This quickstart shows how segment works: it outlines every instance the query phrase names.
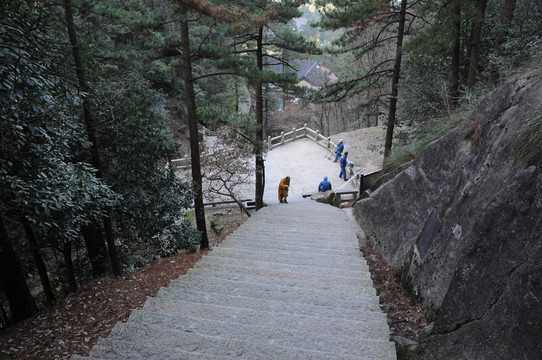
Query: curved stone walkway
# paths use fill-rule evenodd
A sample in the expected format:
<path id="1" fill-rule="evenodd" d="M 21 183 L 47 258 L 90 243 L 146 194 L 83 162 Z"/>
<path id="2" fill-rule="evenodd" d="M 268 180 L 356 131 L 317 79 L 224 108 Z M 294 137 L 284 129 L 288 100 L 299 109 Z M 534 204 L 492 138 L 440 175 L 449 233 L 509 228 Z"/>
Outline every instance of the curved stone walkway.
<path id="1" fill-rule="evenodd" d="M 389 341 L 389 329 L 371 281 L 368 268 L 359 250 L 355 232 L 345 215 L 344 211 L 306 199 L 292 198 L 289 204 L 278 204 L 266 207 L 250 218 L 222 243 L 201 260 L 187 274 L 172 282 L 168 288 L 162 288 L 155 298 L 149 298 L 143 309 L 133 311 L 127 323 L 118 323 L 107 338 L 98 340 L 89 357 L 75 356 L 71 359 L 267 359 L 271 360 L 294 359 L 396 359 L 394 343 Z"/>
<path id="2" fill-rule="evenodd" d="M 314 141 L 307 138 L 302 138 L 277 147 L 266 153 L 265 160 L 265 183 L 264 202 L 268 204 L 278 204 L 278 185 L 281 179 L 286 176 L 290 176 L 291 178 L 289 197 L 302 197 L 303 192 L 317 192 L 318 186 L 324 175 L 327 175 L 334 190 L 345 183 L 343 179 L 339 178 L 340 168 L 340 164 L 333 162 L 335 156 L 326 149 L 316 144 Z M 250 197 L 254 197 L 254 190 L 247 195 Z M 348 186 L 353 188 L 354 184 L 348 184 Z"/>

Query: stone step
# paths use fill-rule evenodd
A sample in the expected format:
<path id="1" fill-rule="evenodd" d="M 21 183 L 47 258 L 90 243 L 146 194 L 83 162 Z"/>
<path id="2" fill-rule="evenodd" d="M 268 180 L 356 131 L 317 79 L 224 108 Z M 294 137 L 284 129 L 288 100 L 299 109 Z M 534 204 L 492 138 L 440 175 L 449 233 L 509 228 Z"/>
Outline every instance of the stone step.
<path id="1" fill-rule="evenodd" d="M 267 228 L 272 227 L 278 230 L 281 230 L 288 226 L 289 227 L 309 230 L 311 227 L 304 226 L 307 224 L 319 226 L 317 228 L 327 228 L 327 226 L 334 228 L 346 228 L 351 227 L 349 223 L 344 221 L 344 215 L 339 209 L 339 213 L 334 213 L 316 212 L 304 209 L 289 208 L 290 211 L 286 211 L 283 213 L 273 213 L 266 209 L 258 211 L 258 216 L 249 218 L 246 222 L 247 226 L 258 227 L 253 225 L 263 226 Z"/>
<path id="2" fill-rule="evenodd" d="M 148 297 L 144 309 L 150 306 L 149 310 L 159 310 L 161 305 L 164 311 L 173 313 L 182 312 L 187 304 L 196 304 L 205 306 L 232 309 L 244 310 L 282 314 L 289 316 L 305 316 L 316 317 L 333 320 L 339 322 L 346 320 L 351 321 L 370 322 L 381 321 L 386 327 L 386 315 L 377 309 L 361 312 L 355 309 L 346 309 L 342 307 L 335 307 L 293 303 L 288 302 L 228 295 L 220 296 L 213 294 L 200 292 L 193 290 L 184 292 L 182 298 L 178 298 L 159 294 L 157 297 Z"/>
<path id="3" fill-rule="evenodd" d="M 274 236 L 277 238 L 294 238 L 303 235 L 318 240 L 327 240 L 340 237 L 344 237 L 349 239 L 350 235 L 354 233 L 354 229 L 349 226 L 334 226 L 330 224 L 320 222 L 316 222 L 313 224 L 300 224 L 296 227 L 295 224 L 272 224 L 265 222 L 267 223 L 254 224 L 250 227 L 240 227 L 234 231 L 233 235 L 242 234 L 249 234 L 254 235 L 254 229 L 263 235 Z"/>
<path id="4" fill-rule="evenodd" d="M 224 341 L 218 345 L 224 345 L 219 349 L 221 353 L 227 353 L 230 355 L 216 355 L 203 353 L 195 351 L 191 352 L 176 348 L 164 348 L 160 346 L 156 346 L 137 343 L 129 341 L 120 341 L 101 340 L 92 351 L 100 354 L 104 357 L 99 359 L 118 360 L 222 360 L 230 360 L 234 359 L 245 360 L 261 360 L 265 359 L 274 360 L 277 352 L 277 348 L 270 351 L 265 347 L 254 348 L 248 344 L 250 352 L 243 347 L 247 342 L 241 342 L 230 341 Z M 302 360 L 350 360 L 359 359 L 355 357 L 343 356 L 326 353 L 306 352 L 285 349 L 280 354 L 288 357 L 283 359 Z M 200 337 L 202 341 L 213 341 L 213 338 Z M 240 351 L 235 351 L 237 346 Z"/>
<path id="5" fill-rule="evenodd" d="M 234 242 L 254 244 L 267 244 L 271 245 L 275 244 L 287 247 L 294 248 L 298 247 L 303 248 L 310 248 L 335 250 L 339 252 L 346 251 L 350 251 L 359 252 L 358 242 L 354 235 L 348 234 L 348 238 L 342 239 L 342 233 L 337 233 L 322 231 L 315 233 L 301 233 L 297 232 L 289 234 L 277 234 L 268 229 L 268 232 L 256 235 L 250 232 L 241 231 L 230 234 L 224 242 Z"/>
<path id="6" fill-rule="evenodd" d="M 337 214 L 342 214 L 340 209 L 331 207 L 326 204 L 322 204 L 314 201 L 306 200 L 292 202 L 287 205 L 267 206 L 262 209 L 271 213 L 279 215 L 283 214 L 287 214 L 293 210 L 298 211 L 300 208 L 308 212 L 310 211 L 310 215 L 317 213 L 324 213 L 330 217 L 337 216 Z"/>
<path id="7" fill-rule="evenodd" d="M 395 346 L 389 339 L 390 334 L 385 315 L 381 310 L 367 265 L 360 252 L 356 235 L 343 211 L 324 204 L 302 200 L 283 206 L 267 206 L 256 213 L 184 275 L 171 282 L 168 288 L 162 288 L 156 297 L 148 297 L 142 310 L 134 310 L 126 323 L 118 323 L 106 339 L 100 339 L 91 352 L 89 360 L 108 359 L 199 359 L 203 360 L 240 359 L 271 360 L 396 359 Z"/>
<path id="8" fill-rule="evenodd" d="M 130 322 L 154 328 L 160 328 L 166 331 L 175 331 L 181 333 L 189 332 L 189 333 L 234 340 L 244 340 L 249 338 L 256 341 L 283 347 L 290 347 L 298 349 L 308 349 L 323 352 L 330 352 L 345 355 L 359 355 L 359 341 L 380 341 L 382 334 L 378 333 L 370 337 L 366 337 L 371 333 L 354 330 L 353 334 L 345 334 L 341 332 L 331 333 L 320 333 L 317 328 L 292 329 L 284 326 L 277 328 L 260 321 L 256 323 L 247 324 L 238 322 L 223 321 L 214 319 L 213 320 L 162 313 L 142 311 L 135 311 L 130 318 Z"/>
<path id="9" fill-rule="evenodd" d="M 386 339 L 389 335 L 389 329 L 386 323 L 384 314 L 373 312 L 367 314 L 361 319 L 341 319 L 326 317 L 266 311 L 261 309 L 257 310 L 227 306 L 204 304 L 174 300 L 168 301 L 164 300 L 156 301 L 150 300 L 145 305 L 141 311 L 172 314 L 211 320 L 215 320 L 240 323 L 249 325 L 262 324 L 266 326 L 281 329 L 287 328 L 294 330 L 317 331 L 322 334 L 330 335 L 339 333 L 344 335 L 365 338 L 375 338 Z"/>
<path id="10" fill-rule="evenodd" d="M 301 207 L 288 207 L 288 209 L 278 209 L 270 207 L 267 207 L 257 212 L 262 215 L 257 217 L 252 217 L 246 221 L 249 226 L 255 224 L 276 224 L 278 229 L 280 229 L 287 225 L 293 225 L 297 227 L 304 228 L 303 224 L 315 224 L 320 225 L 324 224 L 339 228 L 349 224 L 344 222 L 344 213 L 340 210 L 328 209 L 321 210 L 321 209 L 314 210 Z"/>
<path id="11" fill-rule="evenodd" d="M 279 294 L 265 294 L 261 291 L 255 291 L 252 297 L 245 294 L 234 294 L 235 290 L 231 291 L 227 294 L 220 292 L 222 289 L 214 289 L 207 287 L 206 291 L 187 289 L 174 289 L 162 288 L 156 298 L 169 299 L 177 299 L 183 301 L 209 303 L 217 305 L 244 307 L 257 310 L 274 311 L 306 315 L 335 317 L 336 318 L 356 319 L 356 313 L 362 311 L 380 311 L 378 299 L 364 297 L 362 302 L 354 304 L 350 301 L 345 302 L 338 298 L 334 301 L 327 299 L 313 299 L 302 297 L 298 297 L 292 300 L 291 296 L 282 296 Z"/>
<path id="12" fill-rule="evenodd" d="M 294 213 L 285 216 L 273 214 L 267 214 L 263 213 L 257 217 L 251 217 L 247 222 L 248 226 L 238 228 L 235 230 L 244 230 L 248 227 L 255 228 L 262 228 L 268 230 L 275 230 L 281 232 L 287 232 L 290 230 L 310 232 L 316 230 L 324 230 L 331 229 L 336 232 L 339 228 L 348 231 L 354 228 L 347 222 L 345 222 L 343 217 L 329 218 L 331 217 L 320 217 L 316 215 L 298 217 L 297 212 L 304 210 L 299 210 Z"/>
<path id="13" fill-rule="evenodd" d="M 270 251 L 254 251 L 242 249 L 235 249 L 223 247 L 216 247 L 210 254 L 211 257 L 217 256 L 245 260 L 251 260 L 289 264 L 336 267 L 338 268 L 358 270 L 368 270 L 365 260 L 361 256 L 351 257 L 328 255 L 311 253 L 307 252 L 302 255 L 295 253 L 280 250 Z"/>
<path id="14" fill-rule="evenodd" d="M 231 244 L 248 245 L 256 245 L 279 248 L 286 248 L 314 249 L 317 251 L 325 251 L 346 252 L 359 253 L 359 244 L 351 239 L 346 242 L 332 237 L 328 239 L 307 238 L 296 235 L 293 237 L 287 237 L 279 238 L 272 234 L 254 236 L 256 235 L 248 233 L 244 234 L 238 233 L 229 236 L 224 242 L 225 245 Z"/>
<path id="15" fill-rule="evenodd" d="M 135 345 L 153 346 L 159 352 L 152 354 L 151 358 L 162 359 L 162 354 L 167 354 L 172 350 L 179 349 L 189 353 L 208 354 L 222 356 L 235 356 L 241 359 L 263 359 L 298 359 L 315 358 L 328 359 L 336 356 L 361 357 L 367 359 L 382 358 L 383 354 L 396 352 L 392 342 L 386 341 L 367 340 L 357 339 L 357 346 L 333 346 L 331 342 L 325 344 L 332 346 L 324 351 L 320 350 L 322 346 L 317 344 L 323 339 L 319 337 L 312 338 L 307 337 L 301 341 L 296 338 L 289 342 L 278 334 L 268 334 L 264 331 L 249 334 L 243 339 L 235 338 L 240 335 L 237 331 L 223 332 L 217 330 L 209 335 L 197 333 L 192 329 L 158 327 L 147 324 L 137 324 L 133 322 L 117 323 L 108 338 L 112 347 L 119 348 L 119 342 L 125 343 L 130 342 Z M 101 345 L 105 346 L 107 341 L 100 341 Z M 93 349 L 92 355 L 97 356 Z M 244 341 L 247 337 L 251 341 Z"/>
<path id="16" fill-rule="evenodd" d="M 334 249 L 338 251 L 354 251 L 359 250 L 358 242 L 353 240 L 355 235 L 349 235 L 350 239 L 347 243 L 338 239 L 334 238 L 335 234 L 331 234 L 327 237 L 321 233 L 317 235 L 313 235 L 293 234 L 287 237 L 280 237 L 276 234 L 264 234 L 256 236 L 250 233 L 237 233 L 230 236 L 227 240 L 233 243 L 239 242 L 241 244 L 247 243 L 274 245 L 278 248 L 282 246 L 295 246 L 303 248 L 326 249 Z"/>
<path id="17" fill-rule="evenodd" d="M 221 278 L 211 278 L 204 276 L 195 276 L 183 276 L 176 280 L 172 281 L 167 289 L 163 289 L 164 292 L 175 292 L 194 289 L 216 293 L 245 296 L 249 297 L 270 299 L 284 301 L 292 301 L 325 306 L 333 305 L 340 302 L 344 306 L 353 308 L 360 307 L 365 308 L 367 304 L 378 303 L 378 297 L 372 294 L 363 293 L 359 288 L 354 291 L 338 291 L 320 290 L 307 287 L 299 287 L 271 284 L 260 283 L 252 281 L 240 281 Z"/>
<path id="18" fill-rule="evenodd" d="M 361 256 L 357 242 L 351 242 L 347 243 L 336 241 L 315 241 L 311 239 L 303 239 L 299 238 L 295 239 L 280 239 L 262 236 L 255 238 L 254 235 L 232 235 L 222 243 L 219 247 L 238 247 L 241 249 L 259 249 L 271 251 L 275 249 L 282 250 L 286 250 L 294 252 L 318 253 L 343 254 L 347 256 Z"/>
<path id="19" fill-rule="evenodd" d="M 199 262 L 188 272 L 198 270 L 207 271 L 212 271 L 236 274 L 252 274 L 260 276 L 268 276 L 283 279 L 304 280 L 314 282 L 320 282 L 324 286 L 343 285 L 350 285 L 357 286 L 362 284 L 366 284 L 372 287 L 372 280 L 369 272 L 360 272 L 355 276 L 345 273 L 342 275 L 317 274 L 316 272 L 306 272 L 292 271 L 288 269 L 265 269 L 246 266 L 242 264 L 238 265 L 224 264 L 218 264 L 213 261 L 207 261 L 205 262 Z"/>
<path id="20" fill-rule="evenodd" d="M 251 236 L 239 236 L 231 235 L 221 243 L 219 247 L 248 249 L 277 250 L 289 251 L 293 253 L 300 253 L 307 252 L 346 256 L 347 257 L 357 257 L 362 256 L 358 244 L 349 240 L 348 244 L 338 243 L 332 239 L 324 243 L 298 243 L 294 241 L 271 242 L 266 240 L 259 239 L 253 235 Z"/>
<path id="21" fill-rule="evenodd" d="M 331 207 L 329 205 L 325 204 L 318 203 L 314 201 L 298 199 L 302 201 L 291 202 L 287 205 L 277 205 L 267 206 L 263 207 L 260 211 L 264 211 L 276 214 L 282 214 L 287 213 L 293 209 L 303 209 L 312 213 L 325 212 L 328 216 L 332 216 L 336 214 L 342 214 L 340 209 Z"/>
<path id="22" fill-rule="evenodd" d="M 212 250 L 217 250 L 221 248 L 240 250 L 240 251 L 265 252 L 267 253 L 276 251 L 279 253 L 289 254 L 297 256 L 301 254 L 331 256 L 346 258 L 354 258 L 363 259 L 363 255 L 359 249 L 359 244 L 352 242 L 347 244 L 338 242 L 329 241 L 323 242 L 303 241 L 293 241 L 289 239 L 281 240 L 276 240 L 254 239 L 254 236 L 250 237 L 232 236 L 216 247 Z"/>
<path id="23" fill-rule="evenodd" d="M 176 348 L 162 348 L 155 346 L 141 344 L 137 342 L 120 340 L 100 339 L 91 352 L 102 359 L 113 360 L 180 360 L 223 360 L 232 359 L 232 357 L 227 355 L 221 356 L 210 354 L 204 354 L 196 351 L 191 352 Z M 87 359 L 97 359 L 94 356 Z"/>
<path id="24" fill-rule="evenodd" d="M 323 222 L 331 224 L 335 226 L 340 225 L 344 215 L 339 209 L 333 209 L 329 212 L 330 209 L 314 209 L 295 206 L 296 207 L 291 207 L 279 209 L 269 209 L 265 208 L 261 214 L 265 214 L 266 220 L 270 223 L 292 224 L 305 223 L 321 223 Z M 255 218 L 253 222 L 263 222 L 262 219 Z"/>
<path id="25" fill-rule="evenodd" d="M 355 269 L 351 267 L 346 268 L 342 267 L 337 267 L 318 265 L 311 265 L 289 264 L 277 262 L 240 259 L 220 256 L 216 254 L 205 256 L 198 264 L 203 267 L 209 263 L 213 263 L 213 265 L 240 266 L 251 267 L 258 269 L 279 270 L 320 275 L 343 276 L 356 277 L 369 276 L 367 272 L 362 269 Z"/>
<path id="26" fill-rule="evenodd" d="M 360 278 L 356 284 L 351 284 L 331 283 L 324 281 L 320 278 L 310 279 L 306 277 L 291 278 L 279 277 L 269 273 L 256 274 L 250 271 L 252 269 L 246 268 L 247 271 L 242 273 L 233 271 L 223 270 L 207 269 L 198 267 L 189 269 L 185 276 L 195 276 L 208 278 L 223 279 L 248 282 L 254 282 L 271 285 L 279 285 L 293 287 L 308 288 L 325 291 L 354 292 L 360 292 L 371 295 L 376 295 L 376 291 L 372 286 L 372 280 L 365 278 Z"/>

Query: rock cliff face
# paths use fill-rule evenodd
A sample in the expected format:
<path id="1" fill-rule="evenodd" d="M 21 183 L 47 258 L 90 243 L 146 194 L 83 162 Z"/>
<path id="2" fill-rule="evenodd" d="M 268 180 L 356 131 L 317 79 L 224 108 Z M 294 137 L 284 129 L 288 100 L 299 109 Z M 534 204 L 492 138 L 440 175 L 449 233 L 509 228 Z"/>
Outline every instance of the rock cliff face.
<path id="1" fill-rule="evenodd" d="M 457 129 L 431 144 L 414 160 L 386 177 L 386 181 L 367 198 L 356 203 L 354 213 L 373 247 L 382 254 L 401 279 L 405 288 L 422 301 L 427 318 L 431 322 L 414 355 L 414 359 L 533 359 L 542 357 L 542 210 L 542 78 L 542 71 L 526 75 L 502 87 L 484 99 Z"/>

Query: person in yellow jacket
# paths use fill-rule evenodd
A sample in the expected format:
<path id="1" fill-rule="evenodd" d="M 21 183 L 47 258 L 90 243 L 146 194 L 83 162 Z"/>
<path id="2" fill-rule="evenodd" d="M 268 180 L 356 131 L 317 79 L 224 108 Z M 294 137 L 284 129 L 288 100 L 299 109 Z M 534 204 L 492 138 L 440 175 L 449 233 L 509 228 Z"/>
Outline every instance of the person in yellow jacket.
<path id="1" fill-rule="evenodd" d="M 290 178 L 291 177 L 287 176 L 280 181 L 278 188 L 278 194 L 279 202 L 288 204 L 287 200 L 288 192 L 290 182 Z"/>

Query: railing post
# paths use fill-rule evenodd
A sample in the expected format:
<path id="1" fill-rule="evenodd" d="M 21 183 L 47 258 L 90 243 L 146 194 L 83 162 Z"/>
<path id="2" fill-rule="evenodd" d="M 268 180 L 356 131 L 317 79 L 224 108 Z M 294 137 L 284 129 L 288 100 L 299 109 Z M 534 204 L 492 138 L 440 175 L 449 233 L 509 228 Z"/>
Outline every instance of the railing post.
<path id="1" fill-rule="evenodd" d="M 330 137 L 328 137 L 327 140 L 327 149 L 330 149 Z"/>
<path id="2" fill-rule="evenodd" d="M 294 126 L 292 131 L 293 133 L 293 139 L 295 142 L 296 138 L 296 129 Z"/>
<path id="3" fill-rule="evenodd" d="M 364 190 L 364 176 L 363 174 L 359 174 L 359 185 L 358 200 L 361 199 L 361 196 Z"/>
<path id="4" fill-rule="evenodd" d="M 307 136 L 307 124 L 304 124 L 304 128 L 303 126 L 304 132 L 303 134 L 306 138 Z"/>
<path id="5" fill-rule="evenodd" d="M 284 132 L 281 132 L 281 145 L 284 145 Z"/>
<path id="6" fill-rule="evenodd" d="M 316 130 L 315 135 L 315 142 L 318 143 L 318 140 L 320 135 L 320 131 L 318 130 Z"/>
<path id="7" fill-rule="evenodd" d="M 271 140 L 271 136 L 268 136 L 267 143 L 268 151 L 271 151 L 272 147 Z"/>

